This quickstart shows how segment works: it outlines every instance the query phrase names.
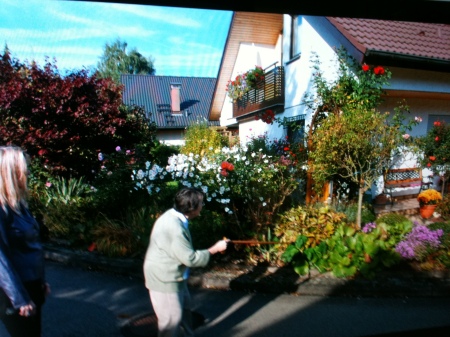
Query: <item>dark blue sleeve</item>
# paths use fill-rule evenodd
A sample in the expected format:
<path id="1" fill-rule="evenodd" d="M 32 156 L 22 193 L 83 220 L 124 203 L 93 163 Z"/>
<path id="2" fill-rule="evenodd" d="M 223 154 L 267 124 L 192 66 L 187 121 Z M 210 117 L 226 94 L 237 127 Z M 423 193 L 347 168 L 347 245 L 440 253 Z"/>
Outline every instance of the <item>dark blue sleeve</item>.
<path id="1" fill-rule="evenodd" d="M 31 300 L 19 276 L 11 262 L 9 246 L 6 229 L 8 217 L 0 205 L 0 286 L 3 290 L 11 302 L 12 306 L 16 309 L 28 304 L 32 301 Z"/>

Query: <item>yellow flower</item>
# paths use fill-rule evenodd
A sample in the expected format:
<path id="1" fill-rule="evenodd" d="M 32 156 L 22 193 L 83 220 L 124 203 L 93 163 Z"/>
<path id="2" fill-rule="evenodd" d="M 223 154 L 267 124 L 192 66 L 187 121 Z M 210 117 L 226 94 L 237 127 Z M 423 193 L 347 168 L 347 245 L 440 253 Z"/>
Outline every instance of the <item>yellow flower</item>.
<path id="1" fill-rule="evenodd" d="M 442 194 L 436 190 L 434 189 L 427 189 L 419 194 L 417 198 L 418 202 L 419 200 L 420 205 L 433 205 L 437 204 L 441 199 L 442 201 Z"/>

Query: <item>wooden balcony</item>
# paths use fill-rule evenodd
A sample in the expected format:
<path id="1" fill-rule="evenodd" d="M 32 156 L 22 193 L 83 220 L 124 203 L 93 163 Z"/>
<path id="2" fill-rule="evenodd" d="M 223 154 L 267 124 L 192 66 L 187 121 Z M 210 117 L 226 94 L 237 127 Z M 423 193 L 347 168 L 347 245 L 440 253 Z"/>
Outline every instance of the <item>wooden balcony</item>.
<path id="1" fill-rule="evenodd" d="M 284 67 L 279 66 L 273 68 L 265 73 L 264 80 L 259 82 L 256 88 L 249 91 L 241 98 L 233 103 L 233 117 L 238 118 L 250 116 L 262 110 L 271 109 L 278 113 L 284 109 L 285 91 L 284 71 Z"/>

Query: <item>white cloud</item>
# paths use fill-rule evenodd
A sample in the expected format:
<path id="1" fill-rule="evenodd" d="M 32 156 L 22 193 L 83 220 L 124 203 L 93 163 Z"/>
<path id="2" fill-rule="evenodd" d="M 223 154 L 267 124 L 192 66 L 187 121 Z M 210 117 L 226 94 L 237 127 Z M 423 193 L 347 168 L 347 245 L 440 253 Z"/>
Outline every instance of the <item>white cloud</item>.
<path id="1" fill-rule="evenodd" d="M 152 20 L 167 23 L 171 25 L 194 28 L 199 28 L 203 25 L 200 22 L 189 17 L 186 11 L 190 11 L 190 9 L 168 8 L 164 8 L 153 6 L 138 6 L 126 5 L 112 4 L 111 7 L 117 9 L 118 11 L 125 12 L 141 17 Z"/>

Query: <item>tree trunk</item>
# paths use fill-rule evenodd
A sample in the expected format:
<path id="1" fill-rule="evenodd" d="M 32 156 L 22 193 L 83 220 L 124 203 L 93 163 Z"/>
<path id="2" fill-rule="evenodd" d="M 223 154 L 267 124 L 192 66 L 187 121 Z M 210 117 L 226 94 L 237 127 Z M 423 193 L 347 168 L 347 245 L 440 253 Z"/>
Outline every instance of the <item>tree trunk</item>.
<path id="1" fill-rule="evenodd" d="M 363 187 L 361 187 L 359 188 L 358 201 L 358 206 L 356 222 L 356 229 L 359 230 L 361 229 L 362 208 L 362 206 L 363 196 L 365 192 Z"/>

